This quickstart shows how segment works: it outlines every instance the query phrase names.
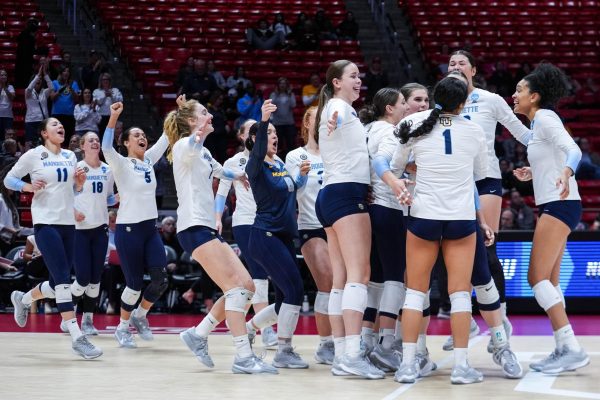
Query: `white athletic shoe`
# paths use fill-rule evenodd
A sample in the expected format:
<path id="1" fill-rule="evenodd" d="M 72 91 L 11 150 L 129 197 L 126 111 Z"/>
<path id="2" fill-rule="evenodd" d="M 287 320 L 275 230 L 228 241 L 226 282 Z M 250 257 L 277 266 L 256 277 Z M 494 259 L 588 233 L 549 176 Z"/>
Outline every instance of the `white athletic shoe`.
<path id="1" fill-rule="evenodd" d="M 23 304 L 22 300 L 24 293 L 20 291 L 13 291 L 11 294 L 11 301 L 14 307 L 14 319 L 18 326 L 22 328 L 26 325 L 30 307 Z"/>
<path id="2" fill-rule="evenodd" d="M 180 333 L 180 338 L 188 347 L 194 354 L 201 363 L 210 368 L 214 368 L 214 363 L 208 352 L 208 345 L 207 338 L 199 336 L 195 331 L 195 327 L 192 327 Z"/>
<path id="3" fill-rule="evenodd" d="M 402 354 L 392 349 L 385 349 L 381 344 L 377 344 L 369 354 L 369 358 L 373 364 L 380 369 L 385 372 L 395 372 L 399 367 L 402 361 Z"/>
<path id="4" fill-rule="evenodd" d="M 254 355 L 243 358 L 239 358 L 236 354 L 232 368 L 232 372 L 238 374 L 279 374 L 278 369 L 266 363 L 261 359 Z"/>
<path id="5" fill-rule="evenodd" d="M 437 369 L 437 365 L 433 362 L 429 356 L 428 350 L 424 353 L 417 353 L 416 356 L 419 366 L 419 377 L 424 377 L 428 376 Z"/>
<path id="6" fill-rule="evenodd" d="M 495 363 L 501 366 L 504 374 L 507 378 L 514 379 L 520 379 L 523 375 L 523 369 L 514 353 L 510 348 L 508 344 L 504 347 L 496 350 L 493 355 L 493 359 Z"/>
<path id="7" fill-rule="evenodd" d="M 136 348 L 137 346 L 133 337 L 133 334 L 128 330 L 130 329 L 122 330 L 117 328 L 115 331 L 114 335 L 118 342 L 120 346 L 120 347 L 129 348 Z"/>
<path id="8" fill-rule="evenodd" d="M 315 353 L 314 358 L 318 363 L 323 364 L 332 365 L 333 363 L 335 351 L 334 350 L 334 344 L 333 340 L 329 340 L 323 344 L 319 344 L 317 351 Z"/>
<path id="9" fill-rule="evenodd" d="M 276 333 L 273 328 L 271 326 L 267 327 L 266 327 L 261 330 L 261 334 L 262 340 L 264 347 L 270 347 L 277 346 L 278 344 L 278 338 Z"/>
<path id="10" fill-rule="evenodd" d="M 363 377 L 367 379 L 382 379 L 385 377 L 385 373 L 381 370 L 373 365 L 365 354 L 364 352 L 356 357 L 351 357 L 345 354 L 340 358 L 339 367 L 350 374 Z"/>
<path id="11" fill-rule="evenodd" d="M 554 359 L 547 363 L 542 367 L 541 372 L 545 374 L 559 374 L 566 371 L 573 371 L 579 368 L 581 368 L 589 364 L 590 360 L 586 352 L 582 349 L 575 351 L 571 350 L 568 346 L 564 346 L 563 348 Z"/>
<path id="12" fill-rule="evenodd" d="M 415 383 L 417 378 L 418 378 L 420 373 L 419 368 L 419 360 L 415 358 L 412 363 L 404 363 L 400 365 L 394 376 L 394 380 L 400 383 Z"/>
<path id="13" fill-rule="evenodd" d="M 99 334 L 98 330 L 94 327 L 92 318 L 90 317 L 83 317 L 81 323 L 81 329 L 84 334 L 90 336 L 90 335 L 95 336 Z"/>
<path id="14" fill-rule="evenodd" d="M 340 357 L 334 357 L 333 363 L 332 364 L 331 371 L 332 375 L 337 376 L 348 376 L 353 375 L 343 370 L 340 366 Z"/>
<path id="15" fill-rule="evenodd" d="M 294 352 L 294 349 L 290 346 L 278 350 L 274 357 L 272 365 L 277 368 L 301 369 L 305 369 L 309 367 L 308 363 L 303 360 L 298 353 Z"/>
<path id="16" fill-rule="evenodd" d="M 481 382 L 483 381 L 483 374 L 468 365 L 466 366 L 454 366 L 452 370 L 451 377 L 451 384 L 469 384 Z"/>
<path id="17" fill-rule="evenodd" d="M 507 341 L 510 341 L 510 337 L 512 336 L 512 332 L 513 330 L 512 325 L 508 319 L 509 318 L 504 318 L 503 321 L 503 325 L 506 333 L 507 339 Z M 494 353 L 494 346 L 491 336 L 487 346 L 487 350 L 490 354 Z"/>
<path id="18" fill-rule="evenodd" d="M 98 347 L 94 346 L 87 338 L 84 334 L 72 343 L 72 348 L 75 354 L 80 356 L 85 359 L 93 359 L 99 357 L 103 354 L 102 350 Z"/>

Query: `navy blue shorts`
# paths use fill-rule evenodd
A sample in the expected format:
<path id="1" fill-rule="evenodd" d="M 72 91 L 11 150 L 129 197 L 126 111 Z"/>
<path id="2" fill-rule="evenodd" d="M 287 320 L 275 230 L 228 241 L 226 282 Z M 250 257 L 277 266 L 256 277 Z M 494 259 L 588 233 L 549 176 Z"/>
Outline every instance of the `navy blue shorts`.
<path id="1" fill-rule="evenodd" d="M 327 237 L 324 228 L 316 228 L 318 229 L 300 230 L 299 229 L 299 234 L 301 245 L 301 247 L 310 240 L 314 238 L 320 238 L 326 241 L 327 241 Z"/>
<path id="2" fill-rule="evenodd" d="M 261 265 L 256 262 L 250 255 L 250 251 L 249 244 L 252 225 L 238 225 L 232 228 L 234 238 L 241 252 L 243 258 L 253 280 L 254 279 L 259 279 L 264 280 L 268 279 L 268 275 Z"/>
<path id="3" fill-rule="evenodd" d="M 476 220 L 437 220 L 425 219 L 409 216 L 408 225 L 407 227 L 410 232 L 422 239 L 432 241 L 438 241 L 442 239 L 455 240 L 464 238 L 476 232 L 477 228 Z"/>
<path id="4" fill-rule="evenodd" d="M 212 240 L 216 239 L 224 242 L 223 238 L 219 235 L 217 231 L 205 226 L 193 226 L 177 233 L 177 237 L 183 249 L 191 255 L 195 249 Z"/>
<path id="5" fill-rule="evenodd" d="M 494 195 L 502 197 L 502 183 L 501 179 L 493 178 L 485 178 L 476 182 L 476 185 L 479 195 Z"/>
<path id="6" fill-rule="evenodd" d="M 404 282 L 404 274 L 406 267 L 406 227 L 404 220 L 403 211 L 375 204 L 369 205 L 369 212 L 371 219 L 373 236 L 372 237 L 372 247 L 371 252 L 375 254 L 374 258 L 378 258 L 381 265 L 384 281 L 393 281 Z"/>
<path id="7" fill-rule="evenodd" d="M 367 199 L 368 185 L 365 184 L 351 183 L 341 183 L 328 185 L 320 190 L 316 202 L 316 213 L 319 220 L 324 228 L 330 227 L 338 220 L 346 216 L 356 214 L 368 212 Z"/>
<path id="8" fill-rule="evenodd" d="M 539 217 L 543 214 L 547 214 L 558 219 L 564 223 L 572 230 L 574 230 L 580 221 L 582 214 L 582 206 L 580 200 L 565 200 L 561 201 L 554 201 L 539 206 Z"/>

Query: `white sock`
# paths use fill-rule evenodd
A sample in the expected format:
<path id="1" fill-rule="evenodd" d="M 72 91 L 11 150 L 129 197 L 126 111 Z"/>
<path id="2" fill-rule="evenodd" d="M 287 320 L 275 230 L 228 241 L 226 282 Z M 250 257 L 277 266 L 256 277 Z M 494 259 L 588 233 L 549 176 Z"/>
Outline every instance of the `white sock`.
<path id="1" fill-rule="evenodd" d="M 84 312 L 82 318 L 82 319 L 86 319 L 86 318 L 92 321 L 93 321 L 93 313 L 89 312 Z"/>
<path id="2" fill-rule="evenodd" d="M 564 294 L 561 287 L 560 288 L 560 284 L 556 286 L 554 286 L 560 297 L 564 307 L 566 310 L 566 303 L 565 299 Z"/>
<path id="3" fill-rule="evenodd" d="M 320 338 L 319 346 L 321 346 L 327 343 L 328 342 L 333 340 L 333 338 L 330 334 L 330 336 L 322 336 L 318 337 Z"/>
<path id="4" fill-rule="evenodd" d="M 247 335 L 243 335 L 239 336 L 233 337 L 234 344 L 236 348 L 236 354 L 241 358 L 245 358 L 253 355 L 253 353 L 250 344 L 249 339 Z"/>
<path id="5" fill-rule="evenodd" d="M 402 364 L 407 364 L 409 365 L 414 362 L 416 354 L 417 347 L 417 343 L 411 343 L 403 342 L 402 345 L 403 351 L 403 355 Z"/>
<path id="6" fill-rule="evenodd" d="M 380 338 L 379 342 L 384 349 L 389 350 L 391 347 L 395 339 L 395 330 L 393 329 L 380 329 Z"/>
<path id="7" fill-rule="evenodd" d="M 337 338 L 334 337 L 333 342 L 334 340 L 334 353 L 335 357 L 340 357 L 344 354 L 345 350 L 345 337 L 341 337 Z"/>
<path id="8" fill-rule="evenodd" d="M 502 314 L 502 316 L 503 320 L 507 318 L 507 306 L 506 302 L 502 302 L 504 303 L 500 303 Z"/>
<path id="9" fill-rule="evenodd" d="M 504 328 L 504 327 L 503 323 L 497 327 L 491 327 L 490 329 L 492 341 L 495 349 L 498 349 L 508 345 L 508 341 L 507 334 Z"/>
<path id="10" fill-rule="evenodd" d="M 397 319 L 396 318 L 395 327 L 395 340 L 402 340 L 402 330 L 401 321 Z"/>
<path id="11" fill-rule="evenodd" d="M 468 355 L 467 348 L 456 348 L 455 346 L 454 351 L 454 365 L 457 366 L 461 366 L 465 367 L 468 365 L 467 362 L 467 357 Z"/>
<path id="12" fill-rule="evenodd" d="M 373 346 L 374 342 L 373 328 L 363 327 L 361 329 L 361 334 L 360 336 L 363 341 L 364 342 L 369 346 Z"/>
<path id="13" fill-rule="evenodd" d="M 27 306 L 31 305 L 33 303 L 33 299 L 31 293 L 31 291 L 28 291 L 28 292 L 24 294 L 21 301 L 22 303 L 23 304 Z"/>
<path id="14" fill-rule="evenodd" d="M 145 318 L 149 310 L 147 310 L 141 307 L 141 303 L 134 311 L 134 316 L 137 318 Z"/>
<path id="15" fill-rule="evenodd" d="M 577 352 L 581 350 L 581 347 L 578 342 L 576 338 L 573 330 L 570 324 L 569 324 L 561 328 L 560 328 L 554 332 L 555 336 L 555 339 L 557 339 L 557 348 L 561 349 L 565 346 L 572 350 Z"/>
<path id="16" fill-rule="evenodd" d="M 124 319 L 120 319 L 120 322 L 117 328 L 119 330 L 128 330 L 129 328 L 129 319 L 125 320 Z"/>
<path id="17" fill-rule="evenodd" d="M 351 357 L 358 357 L 361 353 L 361 346 L 360 348 L 361 336 L 359 335 L 347 335 L 345 339 L 345 349 L 344 354 Z"/>
<path id="18" fill-rule="evenodd" d="M 196 334 L 202 337 L 207 337 L 218 324 L 220 322 L 210 313 L 205 316 L 205 318 L 196 326 L 195 330 Z"/>
<path id="19" fill-rule="evenodd" d="M 417 344 L 417 353 L 419 354 L 423 354 L 427 353 L 426 340 L 426 334 L 420 334 L 418 335 Z"/>
<path id="20" fill-rule="evenodd" d="M 83 335 L 78 325 L 77 320 L 76 318 L 73 318 L 66 321 L 65 322 L 71 336 L 73 342 Z"/>

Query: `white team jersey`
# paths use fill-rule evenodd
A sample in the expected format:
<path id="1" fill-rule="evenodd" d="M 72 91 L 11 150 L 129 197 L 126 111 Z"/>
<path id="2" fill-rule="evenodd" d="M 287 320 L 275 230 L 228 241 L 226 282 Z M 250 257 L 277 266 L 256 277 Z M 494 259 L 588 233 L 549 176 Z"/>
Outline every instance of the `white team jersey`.
<path id="1" fill-rule="evenodd" d="M 157 218 L 158 216 L 155 194 L 157 185 L 153 165 L 158 162 L 168 147 L 168 140 L 164 133 L 155 144 L 145 152 L 144 161 L 134 158 L 121 156 L 114 148 L 102 149 L 106 159 L 112 171 L 120 196 L 120 204 L 116 224 L 127 224 L 136 223 Z"/>
<path id="2" fill-rule="evenodd" d="M 536 206 L 550 202 L 560 200 L 560 188 L 556 186 L 556 181 L 561 175 L 566 165 L 567 154 L 571 149 L 580 152 L 579 148 L 565 129 L 563 123 L 555 112 L 543 109 L 537 111 L 532 122 L 533 137 L 530 141 L 527 152 L 531 168 Z M 569 194 L 566 200 L 580 200 L 577 183 L 573 175 L 569 180 Z"/>
<path id="3" fill-rule="evenodd" d="M 320 155 L 315 155 L 307 151 L 303 146 L 288 153 L 286 157 L 286 169 L 294 180 L 299 174 L 301 163 L 306 160 L 310 161 L 310 170 L 307 176 L 307 180 L 305 184 L 297 190 L 296 196 L 298 204 L 298 229 L 303 230 L 309 230 L 323 228 L 316 215 L 315 206 L 318 193 L 322 186 L 324 169 L 323 165 L 323 161 Z"/>
<path id="4" fill-rule="evenodd" d="M 58 154 L 54 154 L 41 144 L 22 155 L 7 175 L 6 179 L 15 178 L 20 179 L 29 173 L 31 181 L 42 180 L 46 182 L 45 188 L 34 193 L 31 209 L 33 224 L 75 225 L 74 214 L 74 175 L 77 164 L 76 155 L 71 151 L 62 148 Z"/>
<path id="5" fill-rule="evenodd" d="M 178 222 L 177 227 L 179 232 L 193 226 L 205 226 L 216 230 L 214 198 L 212 186 L 213 177 L 224 178 L 222 165 L 215 160 L 208 149 L 196 143 L 189 137 L 185 137 L 178 140 L 172 148 L 173 156 L 173 170 L 179 205 L 177 209 Z"/>
<path id="6" fill-rule="evenodd" d="M 526 145 L 531 135 L 531 131 L 524 125 L 518 119 L 503 98 L 496 94 L 485 90 L 476 88 L 469 95 L 461 114 L 466 118 L 478 124 L 483 130 L 487 144 L 488 162 L 487 172 L 485 177 L 500 179 L 501 175 L 499 167 L 499 161 L 496 155 L 494 146 L 496 127 L 498 122 L 508 129 L 511 134 L 520 142 Z"/>
<path id="7" fill-rule="evenodd" d="M 367 126 L 368 147 L 371 163 L 376 157 L 381 156 L 390 162 L 396 149 L 399 145 L 399 140 L 394 134 L 395 126 L 385 121 L 375 121 Z M 371 164 L 371 180 L 373 203 L 385 207 L 403 211 L 406 215 L 407 207 L 400 204 L 390 187 L 378 176 L 373 165 Z M 401 171 L 398 176 L 402 175 Z"/>
<path id="8" fill-rule="evenodd" d="M 253 225 L 256 214 L 256 205 L 251 188 L 246 189 L 241 181 L 226 179 L 220 179 L 219 186 L 217 193 L 227 198 L 232 184 L 234 188 L 236 197 L 235 210 L 232 216 L 232 226 L 249 225 Z M 238 153 L 226 161 L 222 167 L 235 171 L 245 171 L 246 166 L 249 158 L 249 152 L 247 149 Z"/>
<path id="9" fill-rule="evenodd" d="M 407 144 L 399 146 L 392 161 L 392 172 L 397 173 L 403 171 L 412 151 L 418 170 L 413 201 L 410 210 L 410 215 L 419 218 L 437 220 L 475 220 L 475 207 L 474 202 L 475 180 L 484 179 L 487 167 L 487 151 L 482 129 L 478 125 L 459 116 L 448 114 L 443 114 L 431 132 L 417 138 L 410 138 Z M 423 120 L 423 115 L 430 115 L 431 109 L 407 117 L 402 121 Z M 412 130 L 421 124 L 414 123 Z"/>
<path id="10" fill-rule="evenodd" d="M 92 229 L 108 223 L 108 218 L 107 199 L 114 194 L 114 181 L 111 170 L 107 164 L 103 163 L 97 168 L 93 168 L 84 161 L 81 161 L 76 165 L 86 171 L 86 181 L 84 184 L 82 192 L 75 197 L 75 209 L 84 214 L 85 218 L 82 222 L 76 222 L 76 229 Z"/>
<path id="11" fill-rule="evenodd" d="M 352 107 L 343 100 L 335 98 L 328 101 L 322 111 L 319 129 L 319 145 L 324 165 L 323 186 L 338 183 L 355 183 L 370 184 L 369 160 L 365 130 Z M 336 110 L 338 114 L 338 126 L 330 135 L 326 123 Z"/>

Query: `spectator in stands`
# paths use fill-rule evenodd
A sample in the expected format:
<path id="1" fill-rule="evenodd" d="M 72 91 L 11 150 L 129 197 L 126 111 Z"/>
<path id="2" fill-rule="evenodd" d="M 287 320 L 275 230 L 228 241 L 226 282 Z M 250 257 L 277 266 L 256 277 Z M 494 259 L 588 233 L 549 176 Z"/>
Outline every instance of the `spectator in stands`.
<path id="1" fill-rule="evenodd" d="M 594 231 L 600 231 L 600 212 L 596 217 L 593 222 L 589 228 L 589 230 Z"/>
<path id="2" fill-rule="evenodd" d="M 109 210 L 108 215 L 108 238 L 109 236 L 108 250 L 116 250 L 116 247 L 114 237 L 115 239 L 116 226 L 117 210 L 112 209 L 114 210 Z"/>
<path id="3" fill-rule="evenodd" d="M 207 64 L 207 68 L 208 72 L 213 78 L 219 90 L 225 90 L 226 86 L 226 82 L 221 72 L 216 69 L 216 66 L 214 61 L 213 60 L 209 60 Z"/>
<path id="4" fill-rule="evenodd" d="M 263 103 L 262 92 L 258 91 L 255 91 L 254 85 L 250 83 L 246 88 L 246 93 L 243 97 L 238 100 L 237 104 L 237 108 L 240 115 L 238 122 L 239 126 L 249 119 L 260 120 L 261 116 L 261 108 Z"/>
<path id="5" fill-rule="evenodd" d="M 102 72 L 102 60 L 96 50 L 90 50 L 89 52 L 88 63 L 82 68 L 80 76 L 81 81 L 84 88 L 88 88 L 92 90 L 97 89 L 99 80 Z"/>
<path id="6" fill-rule="evenodd" d="M 214 130 L 205 140 L 204 144 L 209 150 L 214 158 L 220 163 L 224 163 L 227 157 L 227 146 L 229 130 L 226 113 L 223 107 L 225 96 L 221 91 L 215 91 L 212 96 L 207 106 L 208 111 L 212 116 L 212 125 Z"/>
<path id="7" fill-rule="evenodd" d="M 72 71 L 74 71 L 72 63 L 71 53 L 64 49 L 61 53 L 61 60 L 59 64 L 53 64 L 50 69 L 51 79 L 56 79 L 58 76 L 61 68 L 68 68 Z M 77 83 L 81 83 L 81 79 L 80 81 Z"/>
<path id="8" fill-rule="evenodd" d="M 438 73 L 442 75 L 438 78 L 440 78 L 444 76 L 448 73 L 448 68 L 449 64 L 448 63 L 450 56 L 449 46 L 445 43 L 441 45 L 440 58 L 442 60 L 444 60 L 439 64 L 438 65 Z"/>
<path id="9" fill-rule="evenodd" d="M 509 160 L 505 158 L 501 158 L 499 161 L 499 166 L 501 174 L 502 184 L 503 190 L 503 194 L 508 192 L 509 190 L 514 188 L 514 181 L 515 179 L 513 173 L 513 168 L 512 164 Z"/>
<path id="10" fill-rule="evenodd" d="M 83 160 L 84 158 L 84 154 L 82 149 L 81 148 L 81 138 L 83 134 L 79 134 L 75 133 L 71 138 L 69 144 L 68 149 L 74 152 L 77 160 L 78 162 Z M 86 133 L 85 131 L 84 134 Z"/>
<path id="11" fill-rule="evenodd" d="M 519 69 L 516 70 L 514 78 L 515 82 L 518 82 L 524 77 L 532 72 L 533 68 L 530 63 L 526 62 L 524 62 L 520 65 Z"/>
<path id="12" fill-rule="evenodd" d="M 582 157 L 577 169 L 576 174 L 576 178 L 584 180 L 589 179 L 600 179 L 600 154 L 591 151 L 590 143 L 587 137 L 583 137 L 579 139 L 578 144 L 580 148 L 582 153 Z"/>
<path id="13" fill-rule="evenodd" d="M 157 183 L 156 187 L 155 196 L 157 207 L 159 209 L 163 208 L 163 203 L 165 187 L 165 182 L 164 184 L 165 176 L 165 172 L 169 171 L 170 165 L 165 155 L 163 155 L 153 166 Z"/>
<path id="14" fill-rule="evenodd" d="M 529 230 L 533 230 L 535 226 L 535 216 L 533 210 L 525 203 L 523 198 L 517 190 L 513 189 L 511 192 L 509 207 L 515 212 L 516 218 L 514 222 L 515 229 Z"/>
<path id="15" fill-rule="evenodd" d="M 112 76 L 108 73 L 102 73 L 100 76 L 96 89 L 93 90 L 93 99 L 98 108 L 98 112 L 101 117 L 101 120 L 99 124 L 99 135 L 101 141 L 110 116 L 110 106 L 115 103 L 123 101 L 123 96 L 119 89 L 112 86 Z"/>
<path id="16" fill-rule="evenodd" d="M 115 137 L 115 145 L 119 146 L 118 145 L 118 143 L 121 143 L 121 136 L 123 132 L 123 125 L 122 121 L 117 121 L 117 122 L 115 126 L 115 133 L 114 131 Z"/>
<path id="17" fill-rule="evenodd" d="M 5 130 L 8 128 L 12 128 L 13 122 L 13 101 L 15 97 L 15 88 L 9 83 L 7 71 L 3 69 L 0 69 L 0 141 L 3 141 L 5 137 Z"/>
<path id="18" fill-rule="evenodd" d="M 511 230 L 515 229 L 515 214 L 513 210 L 509 209 L 504 209 L 501 214 L 500 223 L 500 230 Z"/>
<path id="19" fill-rule="evenodd" d="M 171 216 L 167 216 L 161 220 L 161 227 L 160 231 L 163 244 L 170 247 L 175 251 L 177 255 L 177 259 L 179 259 L 183 253 L 183 250 L 177 238 L 176 233 L 176 222 L 175 218 Z M 175 271 L 177 267 L 177 263 L 171 263 L 167 265 L 168 272 L 172 272 Z"/>
<path id="20" fill-rule="evenodd" d="M 75 134 L 80 137 L 89 131 L 99 134 L 99 124 L 101 121 L 101 116 L 98 111 L 97 101 L 92 99 L 92 92 L 90 88 L 85 88 L 80 99 L 80 103 L 75 106 L 74 111 L 74 115 L 76 123 L 75 128 Z"/>
<path id="21" fill-rule="evenodd" d="M 318 73 L 312 73 L 310 77 L 310 83 L 302 87 L 302 100 L 305 107 L 318 106 L 318 97 L 322 84 Z"/>
<path id="22" fill-rule="evenodd" d="M 303 23 L 301 28 L 294 29 L 293 33 L 291 37 L 296 50 L 301 50 L 314 51 L 319 49 L 319 32 L 315 24 L 312 20 L 308 19 Z"/>
<path id="23" fill-rule="evenodd" d="M 333 25 L 331 21 L 323 9 L 320 9 L 315 13 L 314 22 L 317 30 L 319 34 L 319 39 L 324 40 L 336 40 L 337 38 Z"/>
<path id="24" fill-rule="evenodd" d="M 25 91 L 26 110 L 25 121 L 25 140 L 29 147 L 35 146 L 39 140 L 39 136 L 38 132 L 40 123 L 49 116 L 48 107 L 48 100 L 53 92 L 53 85 L 48 73 L 48 63 L 41 63 L 38 72 L 31 81 Z M 44 81 L 46 84 L 46 88 L 42 89 Z"/>
<path id="25" fill-rule="evenodd" d="M 189 56 L 186 61 L 181 67 L 178 72 L 176 82 L 177 88 L 181 88 L 184 84 L 187 79 L 193 75 L 194 71 L 195 58 L 193 56 Z"/>
<path id="26" fill-rule="evenodd" d="M 291 30 L 295 33 L 299 31 L 304 29 L 306 21 L 309 20 L 308 16 L 303 12 L 299 12 L 297 16 L 296 22 Z"/>
<path id="27" fill-rule="evenodd" d="M 374 57 L 371 62 L 371 64 L 365 75 L 363 80 L 363 84 L 367 86 L 366 102 L 369 103 L 371 102 L 375 94 L 379 90 L 383 88 L 388 86 L 389 82 L 387 72 L 383 70 L 382 66 L 381 57 Z"/>
<path id="28" fill-rule="evenodd" d="M 80 93 L 80 89 L 76 81 L 72 80 L 70 68 L 64 68 L 60 70 L 58 78 L 52 82 L 54 91 L 49 95 L 52 102 L 52 116 L 60 121 L 64 128 L 65 132 L 65 136 L 64 145 L 68 144 L 69 140 L 75 129 L 74 108 L 79 99 Z"/>
<path id="29" fill-rule="evenodd" d="M 19 151 L 18 144 L 15 139 L 6 139 L 2 144 L 2 159 L 1 163 L 0 168 L 3 168 L 8 165 L 12 164 L 17 161 L 21 154 Z"/>
<path id="30" fill-rule="evenodd" d="M 36 42 L 35 35 L 39 27 L 39 22 L 34 18 L 30 18 L 27 22 L 26 28 L 18 35 L 17 40 L 16 60 L 15 69 L 16 74 L 15 81 L 17 88 L 22 88 L 26 87 L 32 74 L 32 68 L 34 64 L 33 56 L 34 56 L 36 48 Z"/>
<path id="31" fill-rule="evenodd" d="M 278 138 L 278 154 L 283 160 L 288 152 L 296 148 L 296 144 L 297 132 L 294 117 L 294 109 L 296 106 L 296 100 L 295 96 L 286 77 L 279 77 L 275 90 L 270 94 L 270 98 L 277 107 L 277 110 L 272 114 L 271 121 L 276 130 Z"/>
<path id="32" fill-rule="evenodd" d="M 506 67 L 506 64 L 503 62 L 496 62 L 495 69 L 492 75 L 488 81 L 489 84 L 494 86 L 496 90 L 490 90 L 496 93 L 502 97 L 509 97 L 514 91 L 515 82 L 513 77 Z"/>
<path id="33" fill-rule="evenodd" d="M 286 24 L 284 14 L 280 12 L 279 12 L 274 15 L 274 19 L 272 24 L 270 28 L 273 32 L 278 33 L 276 32 L 281 32 L 284 38 L 288 37 L 292 34 L 292 30 L 288 24 Z"/>
<path id="34" fill-rule="evenodd" d="M 265 50 L 271 50 L 277 47 L 285 44 L 285 37 L 281 30 L 274 32 L 270 27 L 267 20 L 262 17 L 258 22 L 256 27 L 246 29 L 246 37 L 249 45 L 255 48 Z"/>
<path id="35" fill-rule="evenodd" d="M 250 80 L 245 77 L 245 71 L 244 67 L 240 66 L 236 68 L 234 75 L 230 76 L 227 80 L 226 84 L 227 88 L 236 90 L 236 96 L 242 94 L 239 90 L 240 86 L 244 91 L 251 84 Z"/>
<path id="36" fill-rule="evenodd" d="M 194 71 L 186 80 L 180 91 L 180 94 L 185 94 L 188 99 L 194 99 L 204 104 L 206 104 L 212 92 L 218 88 L 213 77 L 208 73 L 205 60 L 200 59 L 196 59 L 194 63 Z"/>
<path id="37" fill-rule="evenodd" d="M 5 185 L 0 185 L 0 250 L 4 255 L 13 247 L 16 237 L 21 230 L 19 222 L 19 214 L 12 195 L 13 192 L 5 187 Z M 3 166 L 0 178 L 3 180 L 7 173 L 9 171 L 16 160 L 4 167 Z"/>
<path id="38" fill-rule="evenodd" d="M 342 40 L 357 40 L 358 30 L 359 32 L 359 26 L 355 19 L 353 12 L 348 11 L 345 16 L 344 20 L 341 21 L 336 30 L 338 38 Z"/>

